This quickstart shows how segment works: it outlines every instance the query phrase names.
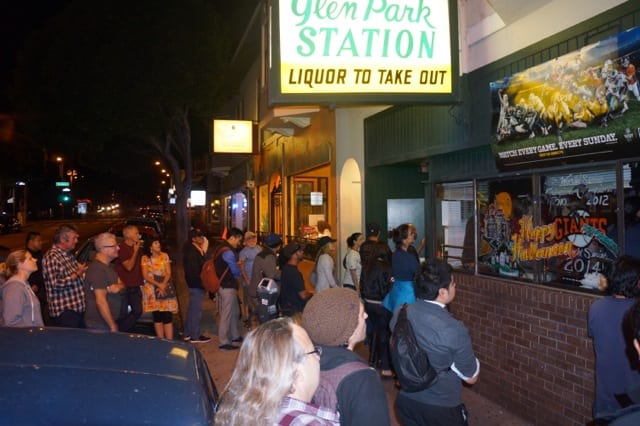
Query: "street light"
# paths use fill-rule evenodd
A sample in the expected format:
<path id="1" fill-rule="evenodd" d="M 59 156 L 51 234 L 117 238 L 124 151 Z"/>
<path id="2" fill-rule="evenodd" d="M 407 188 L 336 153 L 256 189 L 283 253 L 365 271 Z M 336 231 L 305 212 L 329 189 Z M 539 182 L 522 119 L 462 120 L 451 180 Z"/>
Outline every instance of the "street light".
<path id="1" fill-rule="evenodd" d="M 57 158 L 56 156 L 56 161 L 58 164 L 60 180 L 64 180 L 64 161 L 62 157 L 58 156 Z"/>
<path id="2" fill-rule="evenodd" d="M 74 180 L 77 179 L 78 175 L 76 170 L 68 170 L 67 172 L 67 176 L 69 176 L 69 181 L 70 185 L 72 185 Z"/>

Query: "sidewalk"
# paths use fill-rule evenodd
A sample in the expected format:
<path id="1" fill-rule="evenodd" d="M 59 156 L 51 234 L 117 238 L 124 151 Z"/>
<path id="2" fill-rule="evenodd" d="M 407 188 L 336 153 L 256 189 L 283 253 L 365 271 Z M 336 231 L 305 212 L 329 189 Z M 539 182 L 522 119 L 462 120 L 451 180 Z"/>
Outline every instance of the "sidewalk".
<path id="1" fill-rule="evenodd" d="M 204 344 L 196 344 L 207 362 L 213 379 L 220 393 L 222 392 L 232 373 L 239 351 L 219 351 L 218 346 L 216 314 L 217 310 L 214 301 L 206 297 L 203 306 L 202 333 L 212 338 L 211 342 Z M 463 393 L 463 400 L 469 411 L 470 417 L 469 426 L 529 426 L 533 424 L 523 420 L 470 389 L 464 388 Z M 392 426 L 400 425 L 395 417 L 393 406 L 398 392 L 391 380 L 384 380 L 383 384 L 385 388 L 392 418 Z M 366 346 L 359 345 L 356 351 L 363 356 L 365 360 L 368 359 Z M 242 328 L 241 333 L 245 334 L 246 330 Z"/>

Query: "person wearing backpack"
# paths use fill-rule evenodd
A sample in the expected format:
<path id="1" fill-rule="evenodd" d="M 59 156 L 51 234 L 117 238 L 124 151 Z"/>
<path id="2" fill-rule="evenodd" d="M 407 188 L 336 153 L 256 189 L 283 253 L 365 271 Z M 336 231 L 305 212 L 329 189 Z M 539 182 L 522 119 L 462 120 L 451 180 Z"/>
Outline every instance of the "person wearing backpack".
<path id="1" fill-rule="evenodd" d="M 340 415 L 340 422 L 342 426 L 358 425 L 387 426 L 391 423 L 385 391 L 380 378 L 375 370 L 369 367 L 360 356 L 353 352 L 355 345 L 365 339 L 365 321 L 367 316 L 364 310 L 364 306 L 357 293 L 350 289 L 338 288 L 330 288 L 317 293 L 308 300 L 302 315 L 302 325 L 309 335 L 314 344 L 322 346 L 320 361 L 320 383 L 313 397 L 313 403 L 322 406 L 337 410 Z"/>
<path id="2" fill-rule="evenodd" d="M 470 337 L 467 329 L 462 322 L 455 319 L 447 309 L 447 305 L 452 302 L 456 294 L 456 284 L 453 279 L 451 265 L 438 259 L 425 261 L 417 271 L 414 283 L 416 302 L 408 306 L 406 311 L 407 317 L 413 329 L 419 347 L 428 354 L 431 365 L 440 372 L 437 379 L 432 385 L 421 391 L 412 393 L 401 389 L 396 400 L 397 413 L 403 426 L 417 425 L 466 426 L 468 422 L 467 410 L 462 402 L 462 382 L 473 385 L 478 379 L 480 365 L 473 351 Z M 391 329 L 394 330 L 400 309 L 397 309 L 391 322 Z"/>

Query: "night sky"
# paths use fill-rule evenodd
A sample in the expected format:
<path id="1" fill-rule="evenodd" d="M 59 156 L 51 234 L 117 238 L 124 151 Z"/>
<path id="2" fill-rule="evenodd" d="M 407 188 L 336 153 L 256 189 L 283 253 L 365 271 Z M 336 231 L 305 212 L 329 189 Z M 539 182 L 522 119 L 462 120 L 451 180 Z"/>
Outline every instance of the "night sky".
<path id="1" fill-rule="evenodd" d="M 0 61 L 0 115 L 10 115 L 14 112 L 11 105 L 8 93 L 11 83 L 13 70 L 17 62 L 17 57 L 21 48 L 30 35 L 42 28 L 48 20 L 64 9 L 64 7 L 74 0 L 12 0 L 4 3 L 0 11 L 0 51 L 2 55 Z M 234 31 L 232 35 L 235 43 L 239 41 L 259 0 L 238 0 L 232 1 L 210 0 L 214 3 Z M 0 169 L 0 184 L 15 177 L 9 176 Z M 100 181 L 109 181 L 108 176 Z M 148 172 L 153 173 L 151 166 Z M 111 192 L 104 188 L 104 192 Z"/>
<path id="2" fill-rule="evenodd" d="M 2 55 L 0 62 L 0 112 L 10 113 L 10 106 L 8 105 L 7 92 L 12 70 L 16 63 L 16 57 L 20 48 L 27 37 L 34 31 L 40 28 L 52 16 L 62 9 L 68 0 L 23 0 L 19 1 L 7 1 L 2 7 L 0 14 L 0 51 Z"/>

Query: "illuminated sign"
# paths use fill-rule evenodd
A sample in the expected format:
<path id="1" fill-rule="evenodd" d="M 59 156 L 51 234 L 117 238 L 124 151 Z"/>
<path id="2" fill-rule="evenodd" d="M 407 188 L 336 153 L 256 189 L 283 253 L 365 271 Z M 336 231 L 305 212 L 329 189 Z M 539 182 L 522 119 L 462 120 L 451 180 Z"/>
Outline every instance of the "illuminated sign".
<path id="1" fill-rule="evenodd" d="M 55 181 L 55 186 L 58 187 L 68 187 L 70 186 L 70 182 L 66 181 L 57 181 L 56 183 Z"/>
<path id="2" fill-rule="evenodd" d="M 279 43 L 275 43 L 274 66 L 278 79 L 272 79 L 284 99 L 289 95 L 308 95 L 328 99 L 330 95 L 345 94 L 369 101 L 388 99 L 390 94 L 403 95 L 430 94 L 451 95 L 454 91 L 453 77 L 457 71 L 457 58 L 452 59 L 452 47 L 457 34 L 455 4 L 447 0 L 365 0 L 343 1 L 307 0 L 279 0 L 275 36 Z"/>
<path id="3" fill-rule="evenodd" d="M 257 136 L 255 127 L 251 121 L 235 120 L 213 120 L 213 153 L 222 153 L 251 154 L 255 152 L 255 147 L 257 143 Z"/>
<path id="4" fill-rule="evenodd" d="M 190 201 L 190 205 L 193 206 L 202 206 L 206 205 L 206 191 L 202 190 L 192 190 L 191 192 Z"/>

